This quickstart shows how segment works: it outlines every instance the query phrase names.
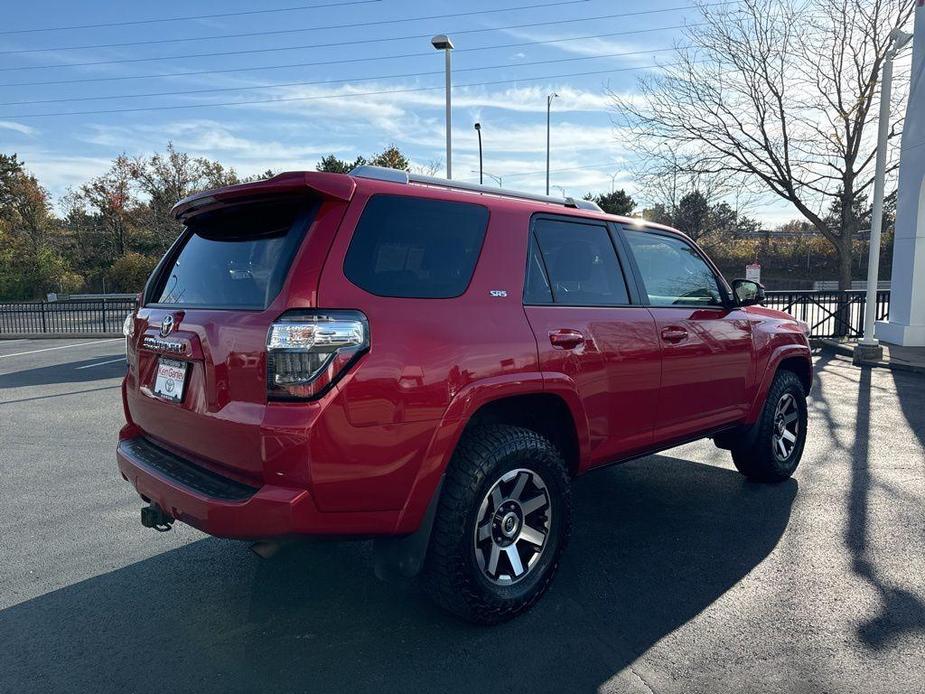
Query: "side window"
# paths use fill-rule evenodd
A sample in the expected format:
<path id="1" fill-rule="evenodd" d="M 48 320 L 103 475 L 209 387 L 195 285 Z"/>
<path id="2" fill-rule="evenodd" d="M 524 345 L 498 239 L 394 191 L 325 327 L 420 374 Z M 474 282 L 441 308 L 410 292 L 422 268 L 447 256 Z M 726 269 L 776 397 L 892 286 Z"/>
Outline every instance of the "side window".
<path id="1" fill-rule="evenodd" d="M 350 281 L 364 290 L 379 296 L 414 298 L 450 298 L 460 296 L 468 286 L 481 250 L 489 216 L 487 208 L 473 204 L 403 196 L 377 195 L 370 198 L 356 226 L 344 261 L 344 271 Z"/>
<path id="2" fill-rule="evenodd" d="M 721 305 L 722 301 L 717 280 L 713 272 L 691 245 L 681 239 L 655 233 L 624 229 L 623 233 L 634 256 L 650 302 L 653 306 L 690 305 L 698 306 L 709 305 Z"/>
<path id="3" fill-rule="evenodd" d="M 538 296 L 543 293 L 542 283 L 535 279 L 534 273 L 539 274 L 547 283 L 546 298 L 538 303 L 548 302 L 550 293 L 553 303 L 580 306 L 601 306 L 624 305 L 630 303 L 625 281 L 612 243 L 606 228 L 602 226 L 547 219 L 539 219 L 534 226 L 534 234 L 538 247 L 538 253 L 531 253 L 527 284 L 528 292 L 536 288 Z"/>
<path id="4" fill-rule="evenodd" d="M 530 246 L 528 254 L 528 262 L 524 294 L 524 304 L 544 304 L 553 303 L 552 294 L 542 256 L 539 251 L 535 237 L 531 232 L 530 239 Z"/>

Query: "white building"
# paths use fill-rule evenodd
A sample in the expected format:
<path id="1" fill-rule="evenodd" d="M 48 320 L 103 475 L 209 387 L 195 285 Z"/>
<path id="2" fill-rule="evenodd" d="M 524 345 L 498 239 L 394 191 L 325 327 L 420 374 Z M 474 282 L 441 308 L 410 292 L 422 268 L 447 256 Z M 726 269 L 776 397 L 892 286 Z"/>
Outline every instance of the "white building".
<path id="1" fill-rule="evenodd" d="M 892 264 L 892 284 L 889 321 L 877 323 L 876 336 L 885 342 L 909 346 L 925 346 L 925 0 L 917 0 L 910 90 L 902 139 L 895 235 Z"/>

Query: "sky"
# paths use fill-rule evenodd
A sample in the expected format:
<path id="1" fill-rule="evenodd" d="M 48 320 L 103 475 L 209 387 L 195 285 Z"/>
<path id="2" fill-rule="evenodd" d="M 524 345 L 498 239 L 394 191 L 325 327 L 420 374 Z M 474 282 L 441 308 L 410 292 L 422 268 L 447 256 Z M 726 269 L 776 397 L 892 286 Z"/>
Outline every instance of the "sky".
<path id="1" fill-rule="evenodd" d="M 0 152 L 16 152 L 55 198 L 106 170 L 117 154 L 144 155 L 163 150 L 169 140 L 180 150 L 221 161 L 246 176 L 264 172 L 309 169 L 325 154 L 351 159 L 397 145 L 416 166 L 445 165 L 444 56 L 429 45 L 432 34 L 445 33 L 453 39 L 453 178 L 478 182 L 478 142 L 474 122 L 481 122 L 485 172 L 502 178 L 504 187 L 542 193 L 545 186 L 546 95 L 557 93 L 551 108 L 551 192 L 577 196 L 623 188 L 645 205 L 646 193 L 634 185 L 630 171 L 633 155 L 613 132 L 610 92 L 633 97 L 637 78 L 668 57 L 685 24 L 697 21 L 690 0 L 653 0 L 643 4 L 609 0 L 474 0 L 470 2 L 390 0 L 196 0 L 129 3 L 100 0 L 64 3 L 35 0 L 6 5 L 0 33 Z M 769 201 L 749 212 L 769 226 L 797 216 L 788 206 Z"/>

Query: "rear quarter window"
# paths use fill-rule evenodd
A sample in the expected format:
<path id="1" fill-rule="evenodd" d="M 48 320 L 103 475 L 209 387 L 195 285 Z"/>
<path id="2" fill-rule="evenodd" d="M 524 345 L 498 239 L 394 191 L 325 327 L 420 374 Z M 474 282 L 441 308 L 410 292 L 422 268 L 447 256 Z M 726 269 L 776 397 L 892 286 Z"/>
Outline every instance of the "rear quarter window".
<path id="1" fill-rule="evenodd" d="M 377 195 L 370 198 L 356 226 L 345 258 L 344 271 L 349 281 L 366 291 L 379 296 L 410 298 L 454 298 L 464 293 L 470 281 L 480 253 L 489 217 L 487 208 L 474 204 L 403 196 Z"/>

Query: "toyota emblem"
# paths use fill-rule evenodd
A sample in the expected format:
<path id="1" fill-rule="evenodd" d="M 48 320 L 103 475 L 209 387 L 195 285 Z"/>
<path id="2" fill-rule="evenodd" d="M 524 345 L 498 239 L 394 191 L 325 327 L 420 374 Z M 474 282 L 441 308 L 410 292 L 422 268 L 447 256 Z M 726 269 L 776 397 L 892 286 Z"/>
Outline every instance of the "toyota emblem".
<path id="1" fill-rule="evenodd" d="M 174 319 L 172 315 L 168 315 L 163 318 L 161 323 L 160 332 L 160 336 L 165 337 L 173 331 L 174 325 Z"/>

